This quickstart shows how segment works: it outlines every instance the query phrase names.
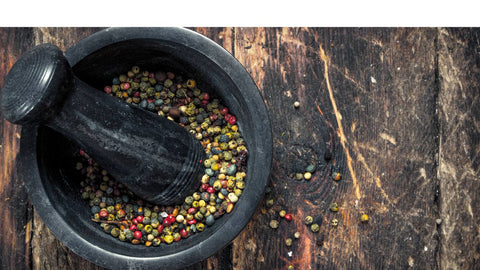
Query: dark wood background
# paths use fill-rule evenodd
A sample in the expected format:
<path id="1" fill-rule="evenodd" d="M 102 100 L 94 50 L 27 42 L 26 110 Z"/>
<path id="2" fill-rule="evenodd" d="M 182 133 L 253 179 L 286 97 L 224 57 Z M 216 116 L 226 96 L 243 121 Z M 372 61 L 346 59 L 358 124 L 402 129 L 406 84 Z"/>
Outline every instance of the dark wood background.
<path id="1" fill-rule="evenodd" d="M 272 124 L 274 143 L 271 173 L 271 192 L 265 197 L 274 199 L 273 209 L 260 206 L 250 223 L 231 244 L 210 258 L 187 269 L 286 269 L 291 264 L 297 269 L 480 269 L 480 181 L 479 177 L 480 129 L 480 107 L 479 100 L 480 58 L 479 29 L 411 28 L 193 28 L 198 32 L 212 39 L 234 55 L 246 68 L 258 86 L 266 104 Z M 1 120 L 0 131 L 0 264 L 2 269 L 95 269 L 99 268 L 68 250 L 48 230 L 29 201 L 23 182 L 16 179 L 15 158 L 19 149 L 20 127 Z M 55 44 L 64 50 L 99 29 L 81 28 L 0 28 L 0 85 L 13 64 L 22 54 L 35 45 L 48 42 Z M 269 229 L 268 223 L 275 215 L 272 210 L 284 209 L 295 215 L 291 224 L 282 220 L 278 230 Z M 313 162 L 319 166 L 310 182 L 293 180 L 293 174 Z M 321 224 L 319 233 L 314 234 L 302 223 L 305 215 L 312 215 Z M 301 232 L 301 238 L 288 247 L 284 244 L 285 238 L 292 237 L 295 231 Z M 343 172 L 343 179 L 337 183 L 331 180 L 330 173 L 335 170 Z M 340 207 L 339 213 L 331 213 L 328 206 L 335 201 Z M 365 212 L 371 217 L 368 223 L 360 223 L 360 217 Z M 329 226 L 333 217 L 339 220 L 338 227 Z M 332 153 L 330 162 L 324 159 L 325 152 Z M 298 100 L 301 105 L 296 110 L 292 104 Z"/>

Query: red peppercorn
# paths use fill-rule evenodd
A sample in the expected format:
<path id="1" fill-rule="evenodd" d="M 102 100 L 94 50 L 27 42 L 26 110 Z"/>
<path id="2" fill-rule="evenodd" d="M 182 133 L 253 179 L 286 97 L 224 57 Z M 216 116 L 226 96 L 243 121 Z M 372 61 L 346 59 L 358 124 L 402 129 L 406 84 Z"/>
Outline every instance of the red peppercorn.
<path id="1" fill-rule="evenodd" d="M 287 214 L 286 213 L 285 218 L 287 221 L 291 221 L 293 218 L 292 214 Z"/>
<path id="2" fill-rule="evenodd" d="M 133 96 L 135 97 L 139 97 L 140 96 L 140 92 L 138 91 L 134 93 Z"/>
<path id="3" fill-rule="evenodd" d="M 197 223 L 197 220 L 196 219 L 192 219 L 192 220 L 187 221 L 187 224 L 192 225 Z"/>
<path id="4" fill-rule="evenodd" d="M 124 90 L 128 90 L 130 87 L 130 83 L 126 82 L 124 83 L 122 83 L 121 88 Z"/>
<path id="5" fill-rule="evenodd" d="M 228 108 L 226 107 L 222 107 L 224 108 L 220 109 L 220 112 L 222 115 L 226 115 L 228 112 Z"/>
<path id="6" fill-rule="evenodd" d="M 203 190 L 207 190 L 209 186 L 209 185 L 205 183 L 201 185 L 201 189 Z"/>
<path id="7" fill-rule="evenodd" d="M 110 94 L 112 91 L 112 87 L 110 86 L 106 86 L 105 85 L 104 90 L 107 94 Z"/>
<path id="8" fill-rule="evenodd" d="M 164 218 L 162 225 L 165 227 L 169 226 L 170 224 L 169 220 L 165 219 Z"/>
<path id="9" fill-rule="evenodd" d="M 182 229 L 180 232 L 181 237 L 183 238 L 187 238 L 189 235 L 186 229 Z"/>
<path id="10" fill-rule="evenodd" d="M 232 117 L 231 116 L 230 114 L 226 114 L 224 117 L 225 121 L 230 121 L 228 120 Z"/>
<path id="11" fill-rule="evenodd" d="M 157 229 L 157 230 L 160 235 L 163 231 L 164 227 L 163 225 L 159 225 Z"/>
<path id="12" fill-rule="evenodd" d="M 103 209 L 99 211 L 99 214 L 100 218 L 107 218 L 109 214 L 108 213 L 106 209 Z"/>
<path id="13" fill-rule="evenodd" d="M 207 192 L 210 193 L 215 193 L 215 189 L 211 186 L 210 185 L 207 189 Z"/>
<path id="14" fill-rule="evenodd" d="M 132 224 L 129 229 L 131 230 L 129 231 L 133 231 L 137 230 L 137 228 L 135 224 Z"/>
<path id="15" fill-rule="evenodd" d="M 174 223 L 176 219 L 173 215 L 168 215 L 163 221 L 163 225 L 166 226 L 168 226 Z"/>
<path id="16" fill-rule="evenodd" d="M 132 218 L 132 222 L 135 226 L 136 225 L 139 223 L 137 219 L 135 217 L 133 220 Z"/>
<path id="17" fill-rule="evenodd" d="M 236 117 L 235 116 L 231 116 L 228 120 L 228 122 L 232 125 L 234 125 L 236 122 Z"/>
<path id="18" fill-rule="evenodd" d="M 85 152 L 83 150 L 79 150 L 79 154 L 82 156 L 85 156 Z"/>
<path id="19" fill-rule="evenodd" d="M 221 183 L 222 188 L 227 188 L 228 184 L 228 181 L 226 180 L 220 180 L 220 185 Z"/>
<path id="20" fill-rule="evenodd" d="M 205 105 L 206 105 L 210 102 L 209 101 L 204 99 L 203 101 L 202 99 L 202 104 Z"/>
<path id="21" fill-rule="evenodd" d="M 137 230 L 137 231 L 134 232 L 134 235 L 135 239 L 140 240 L 142 237 L 142 232 Z"/>
<path id="22" fill-rule="evenodd" d="M 174 242 L 179 242 L 177 241 L 181 240 L 181 238 L 182 238 L 180 234 L 178 234 L 178 235 L 175 239 L 174 237 Z"/>
<path id="23" fill-rule="evenodd" d="M 204 93 L 204 100 L 209 100 L 210 97 L 208 93 Z"/>
<path id="24" fill-rule="evenodd" d="M 197 209 L 193 207 L 192 207 L 188 209 L 188 214 L 191 214 L 192 215 L 196 213 L 197 211 Z"/>
<path id="25" fill-rule="evenodd" d="M 217 114 L 213 113 L 215 114 L 213 114 L 209 116 L 210 120 L 212 123 L 216 121 L 218 118 Z"/>
<path id="26" fill-rule="evenodd" d="M 137 220 L 138 223 L 143 223 L 143 216 L 139 215 L 141 216 L 137 216 L 136 220 Z"/>

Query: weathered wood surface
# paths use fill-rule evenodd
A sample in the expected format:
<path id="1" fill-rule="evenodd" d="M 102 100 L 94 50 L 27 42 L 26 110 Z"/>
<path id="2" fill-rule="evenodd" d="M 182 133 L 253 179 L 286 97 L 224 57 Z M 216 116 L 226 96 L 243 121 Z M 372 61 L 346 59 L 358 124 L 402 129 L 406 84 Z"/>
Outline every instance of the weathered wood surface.
<path id="1" fill-rule="evenodd" d="M 260 28 L 194 28 L 231 52 L 247 69 L 258 86 L 267 106 L 274 136 L 274 151 L 270 193 L 265 197 L 274 199 L 273 209 L 261 206 L 249 224 L 231 244 L 207 260 L 187 269 L 285 269 L 291 264 L 297 269 L 383 269 L 403 268 L 426 269 L 475 269 L 480 256 L 479 197 L 478 159 L 480 131 L 479 80 L 480 47 L 477 29 L 395 28 L 390 29 Z M 0 212 L 1 216 L 0 261 L 1 269 L 101 269 L 68 250 L 50 233 L 29 203 L 23 184 L 16 180 L 14 159 L 18 149 L 20 128 L 3 120 L 1 126 L 0 163 L 2 167 L 0 181 Z M 82 38 L 98 30 L 81 28 L 0 28 L 0 87 L 8 70 L 20 55 L 36 44 L 50 42 L 66 49 Z M 295 216 L 291 223 L 281 220 L 279 229 L 273 230 L 267 226 L 271 218 L 278 218 L 272 210 L 285 209 Z M 310 181 L 295 181 L 293 175 L 313 162 L 319 167 Z M 305 215 L 312 215 L 321 225 L 320 233 L 314 234 L 302 223 Z M 289 248 L 283 242 L 297 231 L 302 234 Z M 343 172 L 343 179 L 337 183 L 331 180 L 331 171 Z M 336 213 L 330 212 L 329 205 L 336 201 L 341 209 Z M 360 216 L 364 212 L 370 216 L 369 223 L 360 223 Z M 340 220 L 337 228 L 329 225 L 333 218 Z M 325 151 L 332 154 L 332 160 L 324 160 Z M 297 110 L 292 105 L 297 99 L 302 104 Z"/>

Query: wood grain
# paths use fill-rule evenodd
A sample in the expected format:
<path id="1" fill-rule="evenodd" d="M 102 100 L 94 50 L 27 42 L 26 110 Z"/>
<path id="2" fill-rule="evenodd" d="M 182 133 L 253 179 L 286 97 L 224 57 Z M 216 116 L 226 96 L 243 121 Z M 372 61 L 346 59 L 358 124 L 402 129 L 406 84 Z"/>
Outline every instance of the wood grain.
<path id="1" fill-rule="evenodd" d="M 480 219 L 479 215 L 480 195 L 479 161 L 480 147 L 480 106 L 479 102 L 480 76 L 480 45 L 479 30 L 461 29 L 438 29 L 438 36 L 439 58 L 438 58 L 440 90 L 439 94 L 440 144 L 438 176 L 440 180 L 441 199 L 440 210 L 440 217 L 442 221 L 440 228 L 441 234 L 441 255 L 438 260 L 443 269 L 473 269 L 478 268 L 480 257 Z"/>
<path id="2" fill-rule="evenodd" d="M 5 269 L 19 269 L 30 268 L 31 264 L 31 255 L 30 248 L 31 230 L 32 226 L 31 217 L 32 210 L 28 198 L 24 183 L 18 180 L 16 176 L 15 165 L 15 159 L 19 149 L 20 127 L 12 124 L 4 120 L 2 112 L 0 112 L 0 210 L 0 229 L 1 233 L 0 242 L 0 268 Z M 19 57 L 26 51 L 32 47 L 32 30 L 28 29 L 10 28 L 12 29 L 0 28 L 0 85 L 4 85 L 5 75 Z"/>
<path id="3" fill-rule="evenodd" d="M 415 266 L 422 268 L 434 267 L 438 244 L 435 217 L 437 213 L 435 159 L 437 148 L 435 136 L 437 132 L 435 113 L 436 100 L 435 81 L 435 32 L 431 29 L 303 29 L 293 28 L 271 29 L 248 28 L 235 30 L 235 55 L 251 74 L 260 89 L 268 108 L 274 136 L 274 163 L 272 174 L 273 197 L 280 207 L 296 215 L 292 224 L 283 223 L 275 233 L 267 225 L 271 215 L 257 215 L 234 243 L 234 265 L 236 269 L 285 269 L 291 264 L 297 269 L 333 268 L 346 269 L 366 269 Z M 291 174 L 301 171 L 310 162 L 318 163 L 319 169 L 310 182 L 296 182 Z M 320 233 L 314 234 L 301 222 L 306 215 L 316 216 L 322 224 Z M 290 248 L 285 246 L 284 239 L 292 236 L 297 230 L 304 236 Z M 330 178 L 331 170 L 340 170 L 345 176 L 337 185 Z M 334 202 L 340 204 L 340 211 L 334 214 L 329 211 L 329 205 Z M 371 218 L 368 224 L 360 224 L 361 213 L 368 213 Z M 323 159 L 324 152 L 333 150 L 333 161 L 327 162 Z M 334 217 L 340 221 L 338 228 L 331 228 L 330 223 Z M 297 100 L 301 102 L 300 109 L 294 109 L 292 105 Z"/>

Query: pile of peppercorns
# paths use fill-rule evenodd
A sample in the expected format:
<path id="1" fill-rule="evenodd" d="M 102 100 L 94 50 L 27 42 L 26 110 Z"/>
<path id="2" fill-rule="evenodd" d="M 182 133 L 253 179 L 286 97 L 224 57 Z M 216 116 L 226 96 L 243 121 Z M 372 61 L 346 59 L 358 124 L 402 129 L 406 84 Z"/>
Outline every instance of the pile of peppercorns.
<path id="1" fill-rule="evenodd" d="M 84 177 L 80 184 L 82 198 L 89 201 L 94 222 L 98 222 L 103 230 L 122 241 L 149 246 L 157 246 L 163 243 L 170 244 L 204 230 L 206 226 L 212 226 L 216 220 L 226 213 L 230 213 L 245 187 L 246 165 L 248 153 L 245 143 L 236 124 L 236 118 L 220 100 L 199 89 L 194 79 L 184 81 L 182 77 L 171 72 L 154 72 L 142 71 L 135 65 L 130 71 L 113 79 L 112 84 L 104 87 L 105 93 L 119 98 L 128 103 L 156 113 L 173 121 L 184 127 L 198 139 L 204 148 L 207 157 L 204 162 L 205 170 L 198 191 L 186 197 L 182 205 L 166 206 L 153 205 L 136 196 L 122 184 L 114 180 L 112 176 L 83 151 L 79 149 L 79 160 L 76 166 Z"/>

